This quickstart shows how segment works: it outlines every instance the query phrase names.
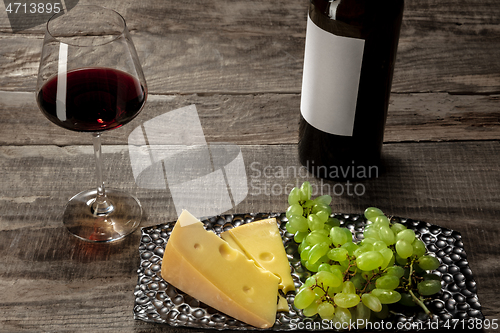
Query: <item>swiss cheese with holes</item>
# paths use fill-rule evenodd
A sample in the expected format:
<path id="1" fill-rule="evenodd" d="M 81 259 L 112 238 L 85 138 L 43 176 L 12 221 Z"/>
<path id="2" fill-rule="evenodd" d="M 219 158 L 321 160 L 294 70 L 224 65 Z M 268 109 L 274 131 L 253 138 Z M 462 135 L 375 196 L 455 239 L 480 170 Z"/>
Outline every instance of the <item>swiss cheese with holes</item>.
<path id="1" fill-rule="evenodd" d="M 225 241 L 212 232 L 205 230 L 202 223 L 188 212 L 184 210 L 175 225 L 166 246 L 162 263 L 162 277 L 168 282 L 177 288 L 206 304 L 226 314 L 253 326 L 260 328 L 268 328 L 273 326 L 276 319 L 278 286 L 280 279 L 272 273 L 259 267 L 241 252 L 233 248 Z"/>
<path id="2" fill-rule="evenodd" d="M 295 289 L 289 262 L 284 247 L 281 235 L 279 231 L 277 222 L 275 218 L 270 218 L 241 225 L 222 233 L 221 237 L 228 242 L 228 244 L 244 253 L 247 257 L 255 261 L 261 267 L 271 272 L 280 278 L 279 288 L 285 293 Z"/>

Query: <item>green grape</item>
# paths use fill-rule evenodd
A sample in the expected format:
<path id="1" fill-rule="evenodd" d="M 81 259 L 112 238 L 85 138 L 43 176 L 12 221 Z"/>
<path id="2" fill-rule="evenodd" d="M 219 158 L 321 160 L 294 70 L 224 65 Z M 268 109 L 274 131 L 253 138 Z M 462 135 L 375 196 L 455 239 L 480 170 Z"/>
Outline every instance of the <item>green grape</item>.
<path id="1" fill-rule="evenodd" d="M 341 228 L 344 232 L 346 236 L 347 240 L 347 242 L 352 242 L 353 240 L 353 235 L 350 230 L 351 229 L 345 228 Z"/>
<path id="2" fill-rule="evenodd" d="M 327 211 L 326 211 L 320 211 L 316 213 L 315 214 L 324 225 L 328 220 L 330 215 Z"/>
<path id="3" fill-rule="evenodd" d="M 351 319 L 352 321 L 352 316 L 350 312 L 347 308 L 345 308 L 338 306 L 335 311 L 334 318 L 333 320 L 338 322 L 341 323 L 350 323 Z"/>
<path id="4" fill-rule="evenodd" d="M 412 297 L 409 293 L 401 293 L 401 301 L 400 299 L 399 303 L 405 306 L 409 306 L 412 307 L 417 305 L 414 301 Z"/>
<path id="5" fill-rule="evenodd" d="M 315 205 L 320 203 L 329 206 L 332 201 L 332 197 L 329 195 L 322 195 L 317 197 L 313 200 Z"/>
<path id="6" fill-rule="evenodd" d="M 297 231 L 292 225 L 290 222 L 286 222 L 285 227 L 287 231 L 288 232 L 292 234 L 295 234 Z"/>
<path id="7" fill-rule="evenodd" d="M 303 315 L 307 317 L 311 317 L 315 315 L 318 311 L 318 306 L 319 306 L 318 302 L 314 301 L 310 304 L 310 305 L 302 310 Z"/>
<path id="8" fill-rule="evenodd" d="M 385 242 L 381 240 L 378 240 L 373 243 L 373 250 L 378 251 L 383 250 L 381 249 L 387 248 L 387 246 Z"/>
<path id="9" fill-rule="evenodd" d="M 401 266 L 405 266 L 408 262 L 408 259 L 406 258 L 402 258 L 396 251 L 395 256 L 395 262 L 397 262 L 397 264 Z"/>
<path id="10" fill-rule="evenodd" d="M 334 248 L 329 250 L 327 255 L 331 260 L 338 261 L 338 262 L 346 260 L 348 257 L 348 251 L 344 248 L 340 248 Z"/>
<path id="11" fill-rule="evenodd" d="M 308 215 L 307 220 L 308 228 L 313 231 L 315 230 L 319 230 L 324 229 L 324 226 L 325 222 L 322 222 L 320 219 L 317 215 L 313 213 Z"/>
<path id="12" fill-rule="evenodd" d="M 390 228 L 390 227 L 386 225 L 382 225 L 380 229 L 379 230 L 379 234 L 380 240 L 384 242 L 387 246 L 391 245 L 395 243 L 395 237 L 394 233 Z"/>
<path id="13" fill-rule="evenodd" d="M 346 243 L 348 240 L 346 236 L 346 234 L 342 229 L 341 227 L 333 227 L 330 231 L 330 238 L 334 246 L 340 246 Z"/>
<path id="14" fill-rule="evenodd" d="M 304 232 L 308 231 L 308 221 L 304 216 L 300 215 L 292 215 L 289 219 L 288 223 L 289 222 L 295 230 L 302 232 Z"/>
<path id="15" fill-rule="evenodd" d="M 287 219 L 290 220 L 291 216 L 294 215 L 299 215 L 299 216 L 303 215 L 303 211 L 304 213 L 302 206 L 299 204 L 292 204 L 287 208 L 286 215 Z"/>
<path id="16" fill-rule="evenodd" d="M 341 266 L 337 265 L 331 265 L 330 269 L 331 273 L 335 275 L 342 281 L 343 281 L 343 272 L 341 268 Z"/>
<path id="17" fill-rule="evenodd" d="M 342 293 L 351 294 L 352 292 L 352 294 L 356 293 L 356 291 L 355 286 L 353 282 L 348 280 L 343 283 L 343 286 Z"/>
<path id="18" fill-rule="evenodd" d="M 314 292 L 311 288 L 312 287 L 306 287 L 298 292 L 295 297 L 294 300 L 294 304 L 296 308 L 300 309 L 304 309 L 313 303 L 316 298 L 316 294 Z"/>
<path id="19" fill-rule="evenodd" d="M 413 249 L 412 245 L 403 239 L 399 239 L 396 243 L 396 246 L 395 246 L 397 254 L 402 258 L 406 259 L 406 258 L 410 257 L 413 253 Z"/>
<path id="20" fill-rule="evenodd" d="M 440 263 L 438 259 L 430 255 L 424 255 L 418 259 L 418 265 L 424 270 L 433 270 L 437 269 L 440 265 Z"/>
<path id="21" fill-rule="evenodd" d="M 396 236 L 396 241 L 400 240 L 404 240 L 405 241 L 409 244 L 411 245 L 415 240 L 415 232 L 411 229 L 405 229 L 407 230 L 400 231 Z"/>
<path id="22" fill-rule="evenodd" d="M 395 258 L 394 253 L 393 255 L 387 266 L 388 267 L 395 265 Z"/>
<path id="23" fill-rule="evenodd" d="M 375 312 L 380 312 L 382 309 L 382 305 L 379 299 L 375 296 L 369 293 L 364 293 L 361 298 L 363 303 L 363 304 L 371 310 Z"/>
<path id="24" fill-rule="evenodd" d="M 311 287 L 316 285 L 317 284 L 317 280 L 315 275 L 311 275 L 313 276 L 308 277 L 302 286 L 306 286 Z"/>
<path id="25" fill-rule="evenodd" d="M 379 241 L 378 240 L 373 238 L 367 237 L 362 240 L 361 240 L 360 244 L 371 244 L 373 246 L 375 242 Z"/>
<path id="26" fill-rule="evenodd" d="M 329 271 L 320 271 L 316 274 L 317 278 L 317 282 L 319 285 L 323 285 L 324 288 L 329 287 L 336 287 L 342 284 L 342 277 Z"/>
<path id="27" fill-rule="evenodd" d="M 303 262 L 303 266 L 307 267 L 305 268 L 312 272 L 317 272 L 319 267 L 319 266 L 324 262 L 320 260 L 322 259 L 319 260 L 313 264 L 308 261 Z"/>
<path id="28" fill-rule="evenodd" d="M 383 305 L 384 304 L 390 304 L 398 302 L 401 298 L 401 297 L 400 293 L 394 290 L 381 289 L 377 288 L 371 291 L 372 295 L 377 297 Z"/>
<path id="29" fill-rule="evenodd" d="M 303 232 L 297 231 L 294 235 L 294 241 L 301 244 L 305 244 L 306 243 L 302 243 L 305 238 L 309 233 L 307 232 Z"/>
<path id="30" fill-rule="evenodd" d="M 441 285 L 440 281 L 436 280 L 426 280 L 419 282 L 417 286 L 418 291 L 421 295 L 426 296 L 432 295 L 438 293 L 441 289 Z"/>
<path id="31" fill-rule="evenodd" d="M 327 255 L 326 254 L 320 258 L 319 261 L 322 263 L 328 263 L 330 264 L 331 262 Z M 328 253 L 328 250 L 327 251 Z"/>
<path id="32" fill-rule="evenodd" d="M 396 235 L 400 232 L 407 229 L 403 224 L 398 223 L 394 223 L 393 225 L 392 223 L 391 229 L 394 233 Z"/>
<path id="33" fill-rule="evenodd" d="M 339 293 L 334 296 L 334 301 L 337 306 L 343 308 L 350 308 L 356 306 L 360 301 L 360 296 L 354 293 L 347 293 L 341 292 L 343 293 Z"/>
<path id="34" fill-rule="evenodd" d="M 315 213 L 320 211 L 324 211 L 329 213 L 330 214 L 332 213 L 332 209 L 329 204 L 326 204 L 321 202 L 313 201 L 313 203 L 311 211 Z"/>
<path id="35" fill-rule="evenodd" d="M 368 251 L 360 254 L 356 259 L 356 263 L 358 268 L 364 271 L 370 271 L 382 266 L 384 262 L 384 258 L 380 252 L 374 251 Z"/>
<path id="36" fill-rule="evenodd" d="M 331 244 L 330 238 L 328 237 L 328 233 L 326 230 L 322 229 L 323 230 L 314 230 L 312 231 L 306 236 L 305 241 L 307 244 L 312 245 L 323 242 L 329 244 Z"/>
<path id="37" fill-rule="evenodd" d="M 352 256 L 354 252 L 358 247 L 359 246 L 351 241 L 349 241 L 347 242 L 341 246 L 341 248 L 345 248 L 348 252 L 349 255 Z"/>
<path id="38" fill-rule="evenodd" d="M 299 255 L 303 250 L 303 249 L 307 247 L 308 246 L 309 246 L 306 242 L 302 242 L 298 245 L 298 249 Z"/>
<path id="39" fill-rule="evenodd" d="M 305 261 L 309 259 L 309 254 L 311 248 L 312 248 L 311 246 L 307 246 L 301 251 L 300 256 L 301 260 L 303 260 Z"/>
<path id="40" fill-rule="evenodd" d="M 301 195 L 300 194 L 300 188 L 294 187 L 290 192 L 288 197 L 288 201 L 289 205 L 298 204 L 300 200 Z"/>
<path id="41" fill-rule="evenodd" d="M 404 271 L 403 267 L 399 266 L 391 266 L 386 270 L 386 274 L 389 275 L 393 275 L 399 278 L 403 277 L 404 273 Z"/>
<path id="42" fill-rule="evenodd" d="M 384 226 L 390 227 L 390 222 L 388 218 L 384 215 L 380 215 L 376 217 L 373 220 L 374 223 L 379 226 L 379 227 Z"/>
<path id="43" fill-rule="evenodd" d="M 325 223 L 332 227 L 339 226 L 340 226 L 340 222 L 337 218 L 331 217 L 329 217 L 327 222 Z"/>
<path id="44" fill-rule="evenodd" d="M 356 306 L 354 313 L 355 311 L 356 322 L 359 324 L 355 327 L 358 329 L 364 329 L 367 324 L 370 318 L 371 312 L 371 310 L 361 302 Z"/>
<path id="45" fill-rule="evenodd" d="M 369 243 L 365 244 L 363 244 L 356 249 L 353 253 L 354 255 L 358 257 L 361 254 L 365 252 L 373 251 L 373 245 Z"/>
<path id="46" fill-rule="evenodd" d="M 426 249 L 425 245 L 420 239 L 416 239 L 412 245 L 413 247 L 413 255 L 415 255 L 418 259 L 426 253 Z"/>
<path id="47" fill-rule="evenodd" d="M 322 263 L 318 268 L 318 272 L 323 271 L 331 272 L 331 265 L 327 263 Z"/>
<path id="48" fill-rule="evenodd" d="M 324 301 L 320 304 L 319 305 L 317 311 L 321 318 L 325 320 L 329 320 L 333 319 L 335 310 L 335 308 L 330 302 Z"/>
<path id="49" fill-rule="evenodd" d="M 312 200 L 305 200 L 304 202 L 303 200 L 302 207 L 307 211 L 308 211 L 312 208 L 314 204 Z"/>
<path id="50" fill-rule="evenodd" d="M 412 267 L 414 271 L 414 273 L 419 274 L 417 275 L 421 276 L 427 272 L 421 268 L 418 264 L 418 262 L 415 262 L 415 263 Z"/>
<path id="51" fill-rule="evenodd" d="M 312 188 L 311 184 L 307 181 L 306 181 L 301 185 L 300 190 L 301 196 L 301 200 L 305 201 L 306 200 L 310 200 L 311 198 Z"/>
<path id="52" fill-rule="evenodd" d="M 370 225 L 366 226 L 364 231 L 363 234 L 364 238 L 370 238 L 378 240 L 380 240 L 379 231 L 376 227 L 373 227 L 373 225 Z"/>
<path id="53" fill-rule="evenodd" d="M 326 293 L 324 289 L 320 288 L 316 288 L 318 287 L 314 288 L 314 291 L 316 295 L 316 299 L 320 299 L 325 296 Z"/>
<path id="54" fill-rule="evenodd" d="M 314 245 L 310 250 L 309 254 L 309 258 L 308 260 L 310 264 L 314 264 L 329 251 L 329 244 L 324 242 L 322 242 Z"/>
<path id="55" fill-rule="evenodd" d="M 366 281 L 362 274 L 357 273 L 355 276 L 350 279 L 350 280 L 354 285 L 356 289 L 361 290 L 364 288 Z"/>
<path id="56" fill-rule="evenodd" d="M 400 280 L 397 276 L 391 275 L 386 275 L 379 277 L 376 281 L 376 288 L 381 289 L 393 290 L 397 288 L 399 286 Z"/>
<path id="57" fill-rule="evenodd" d="M 387 268 L 393 259 L 394 260 L 393 252 L 391 249 L 386 247 L 378 251 L 384 258 L 383 264 L 381 266 L 382 270 L 383 269 Z"/>
<path id="58" fill-rule="evenodd" d="M 371 220 L 370 219 L 380 215 L 384 215 L 384 213 L 379 208 L 373 207 L 369 207 L 365 209 L 364 214 L 364 215 L 367 220 Z"/>
<path id="59" fill-rule="evenodd" d="M 342 284 L 340 284 L 340 285 L 336 287 L 332 287 L 328 288 L 328 292 L 327 292 L 330 297 L 333 298 L 337 293 L 341 293 L 342 291 Z"/>
<path id="60" fill-rule="evenodd" d="M 341 268 L 342 271 L 348 270 L 347 269 L 350 263 L 350 260 L 346 260 L 344 261 L 339 262 L 339 264 Z"/>

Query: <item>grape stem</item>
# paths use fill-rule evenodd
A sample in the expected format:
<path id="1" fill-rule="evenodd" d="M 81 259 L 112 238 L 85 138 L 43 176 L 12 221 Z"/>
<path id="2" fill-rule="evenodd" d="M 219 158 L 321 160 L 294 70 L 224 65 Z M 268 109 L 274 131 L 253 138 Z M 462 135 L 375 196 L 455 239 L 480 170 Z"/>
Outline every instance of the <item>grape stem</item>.
<path id="1" fill-rule="evenodd" d="M 351 267 L 357 267 L 354 257 L 350 257 L 349 255 L 348 261 L 349 259 L 349 263 L 345 272 L 344 273 L 344 278 L 343 280 L 344 282 L 350 280 L 350 277 L 355 275 L 356 273 L 356 271 L 351 274 L 350 271 Z"/>
<path id="2" fill-rule="evenodd" d="M 433 314 L 428 309 L 423 302 L 424 301 L 420 298 L 417 298 L 414 294 L 412 290 L 409 290 L 409 292 L 412 297 L 413 301 L 421 307 L 424 311 L 431 319 L 433 318 Z"/>
<path id="3" fill-rule="evenodd" d="M 324 294 L 321 298 L 322 301 L 327 301 L 335 305 L 333 300 L 328 294 L 328 292 L 329 286 L 326 287 L 326 289 L 324 288 L 323 283 L 321 283 L 321 287 L 317 282 L 315 284 L 310 287 L 313 291 L 316 287 L 318 288 L 324 292 Z"/>
<path id="4" fill-rule="evenodd" d="M 423 302 L 423 298 L 417 298 L 411 289 L 412 282 L 414 277 L 413 274 L 414 273 L 413 268 L 413 264 L 416 258 L 410 261 L 410 274 L 408 278 L 409 282 L 408 283 L 408 291 L 410 294 L 414 302 L 421 307 L 428 316 L 432 319 L 433 315 Z"/>
<path id="5" fill-rule="evenodd" d="M 372 281 L 375 277 L 375 280 L 379 278 L 378 277 L 382 276 L 383 272 L 382 274 L 383 271 L 378 271 L 380 272 L 375 273 L 367 280 L 365 285 L 363 289 L 361 290 L 361 294 L 364 294 L 369 285 L 372 284 Z"/>

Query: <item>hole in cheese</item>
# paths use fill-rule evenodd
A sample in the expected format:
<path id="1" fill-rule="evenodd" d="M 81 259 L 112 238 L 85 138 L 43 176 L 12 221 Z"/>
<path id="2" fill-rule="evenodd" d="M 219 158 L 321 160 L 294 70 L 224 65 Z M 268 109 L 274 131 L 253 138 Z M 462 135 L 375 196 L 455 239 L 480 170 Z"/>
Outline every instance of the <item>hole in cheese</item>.
<path id="1" fill-rule="evenodd" d="M 272 261 L 274 259 L 274 255 L 272 253 L 268 252 L 264 252 L 259 255 L 259 258 L 264 261 Z"/>
<path id="2" fill-rule="evenodd" d="M 246 294 L 253 294 L 254 290 L 252 287 L 245 286 L 244 285 L 243 290 Z"/>
<path id="3" fill-rule="evenodd" d="M 194 249 L 199 250 L 203 249 L 202 248 L 202 246 L 200 244 L 196 243 L 194 245 Z"/>
<path id="4" fill-rule="evenodd" d="M 219 246 L 219 251 L 222 257 L 227 260 L 230 261 L 235 260 L 238 254 L 238 251 L 233 249 L 226 243 Z"/>

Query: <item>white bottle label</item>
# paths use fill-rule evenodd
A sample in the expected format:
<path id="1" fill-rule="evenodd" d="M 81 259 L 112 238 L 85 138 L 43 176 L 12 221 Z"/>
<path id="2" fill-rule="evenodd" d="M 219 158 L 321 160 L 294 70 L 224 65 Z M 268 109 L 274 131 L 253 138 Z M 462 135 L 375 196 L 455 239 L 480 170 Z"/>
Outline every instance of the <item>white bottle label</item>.
<path id="1" fill-rule="evenodd" d="M 365 40 L 334 35 L 320 28 L 308 17 L 307 26 L 301 100 L 301 114 L 307 122 L 316 128 L 327 133 L 345 136 L 352 136 L 353 130 L 364 45 Z"/>

